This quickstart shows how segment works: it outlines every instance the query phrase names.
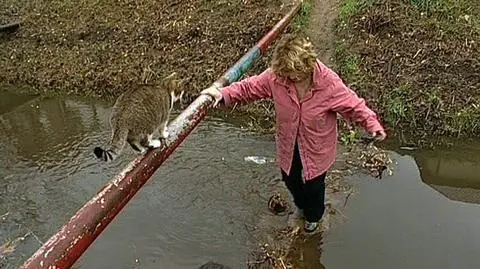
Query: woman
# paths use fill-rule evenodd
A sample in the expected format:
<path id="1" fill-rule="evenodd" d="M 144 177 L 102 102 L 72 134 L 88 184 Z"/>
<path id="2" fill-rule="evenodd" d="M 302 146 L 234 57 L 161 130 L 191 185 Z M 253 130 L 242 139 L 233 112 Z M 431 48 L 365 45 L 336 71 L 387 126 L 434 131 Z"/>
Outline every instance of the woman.
<path id="1" fill-rule="evenodd" d="M 236 103 L 247 103 L 263 99 L 273 99 L 275 105 L 276 119 L 276 149 L 278 163 L 281 169 L 282 178 L 293 197 L 297 209 L 305 218 L 304 230 L 309 233 L 316 230 L 324 213 L 325 183 L 326 173 L 334 163 L 336 155 L 337 135 L 337 112 L 351 122 L 360 124 L 379 141 L 386 139 L 386 134 L 375 113 L 366 106 L 364 99 L 360 98 L 342 82 L 339 76 L 317 59 L 317 55 L 312 44 L 304 38 L 291 35 L 287 35 L 278 42 L 269 68 L 259 75 L 249 77 L 221 89 L 212 86 L 201 93 L 215 97 L 215 106 L 221 101 L 227 106 Z"/>

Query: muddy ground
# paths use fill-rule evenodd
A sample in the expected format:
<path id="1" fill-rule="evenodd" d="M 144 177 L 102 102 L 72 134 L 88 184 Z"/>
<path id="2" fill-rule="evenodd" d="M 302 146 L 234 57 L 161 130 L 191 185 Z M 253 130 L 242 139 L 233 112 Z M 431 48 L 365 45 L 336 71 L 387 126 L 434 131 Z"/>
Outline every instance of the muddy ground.
<path id="1" fill-rule="evenodd" d="M 205 0 L 159 1 L 149 0 L 63 1 L 58 0 L 48 1 L 5 0 L 0 2 L 0 24 L 15 21 L 22 21 L 22 26 L 17 33 L 0 36 L 0 84 L 25 85 L 46 93 L 58 92 L 85 95 L 116 96 L 136 83 L 153 82 L 157 79 L 172 72 L 178 72 L 186 81 L 186 89 L 191 96 L 208 86 L 233 64 L 267 32 L 283 15 L 291 7 L 280 0 L 211 1 Z M 265 67 L 261 60 L 251 72 L 255 72 Z"/>
<path id="2" fill-rule="evenodd" d="M 343 0 L 341 10 L 341 21 L 338 25 L 336 57 L 336 65 L 339 72 L 354 89 L 368 99 L 370 105 L 376 108 L 391 132 L 398 131 L 406 135 L 415 135 L 419 141 L 431 140 L 435 136 L 475 136 L 480 134 L 480 48 L 480 2 L 463 0 L 455 1 L 355 0 L 349 1 Z"/>

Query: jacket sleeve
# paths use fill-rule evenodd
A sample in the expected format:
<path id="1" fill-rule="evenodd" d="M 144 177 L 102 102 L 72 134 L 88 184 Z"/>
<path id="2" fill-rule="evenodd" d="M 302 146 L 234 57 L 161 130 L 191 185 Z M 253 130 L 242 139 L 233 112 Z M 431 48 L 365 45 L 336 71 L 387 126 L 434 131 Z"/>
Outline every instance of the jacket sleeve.
<path id="1" fill-rule="evenodd" d="M 223 103 L 227 106 L 234 103 L 242 103 L 244 104 L 259 100 L 270 98 L 272 97 L 272 91 L 270 87 L 270 81 L 272 77 L 271 73 L 268 69 L 260 74 L 246 78 L 238 82 L 233 83 L 230 85 L 221 89 L 223 99 Z"/>
<path id="2" fill-rule="evenodd" d="M 330 100 L 330 108 L 331 110 L 340 114 L 346 119 L 351 122 L 360 124 L 365 130 L 371 133 L 384 130 L 384 129 L 378 118 L 377 114 L 368 107 L 367 106 L 364 99 L 359 97 L 354 91 L 347 87 L 339 77 L 332 70 L 329 76 L 331 78 L 332 86 L 332 90 Z"/>

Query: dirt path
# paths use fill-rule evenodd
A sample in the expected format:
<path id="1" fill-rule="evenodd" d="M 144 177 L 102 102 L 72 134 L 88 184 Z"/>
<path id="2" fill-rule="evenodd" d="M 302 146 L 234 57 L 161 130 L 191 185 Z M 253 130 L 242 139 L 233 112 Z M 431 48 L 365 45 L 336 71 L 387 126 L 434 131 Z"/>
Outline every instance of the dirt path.
<path id="1" fill-rule="evenodd" d="M 320 60 L 329 66 L 333 63 L 334 49 L 334 36 L 335 20 L 337 19 L 340 2 L 340 0 L 315 0 L 315 5 L 312 10 L 309 26 L 307 33 L 313 42 L 319 54 Z"/>

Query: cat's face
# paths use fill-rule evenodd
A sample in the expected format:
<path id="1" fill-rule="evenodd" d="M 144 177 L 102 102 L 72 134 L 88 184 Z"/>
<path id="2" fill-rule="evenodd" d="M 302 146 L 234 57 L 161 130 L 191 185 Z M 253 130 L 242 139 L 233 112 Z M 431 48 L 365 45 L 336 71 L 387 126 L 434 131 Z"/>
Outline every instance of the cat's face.
<path id="1" fill-rule="evenodd" d="M 184 91 L 182 90 L 177 90 L 179 89 L 175 90 L 174 90 L 171 92 L 173 100 L 174 103 L 179 101 L 181 102 L 183 101 L 183 97 Z"/>
<path id="2" fill-rule="evenodd" d="M 184 80 L 179 78 L 177 73 L 173 71 L 173 73 L 166 77 L 163 81 L 163 87 L 169 89 L 169 90 L 171 97 L 171 103 L 172 107 L 175 102 L 179 102 L 182 109 L 187 105 L 185 103 L 186 101 L 184 97 Z"/>
<path id="3" fill-rule="evenodd" d="M 184 110 L 183 109 L 187 106 L 185 98 L 183 96 L 185 91 L 177 89 L 175 90 L 171 90 L 172 106 L 177 102 L 180 104 L 180 109 Z"/>

